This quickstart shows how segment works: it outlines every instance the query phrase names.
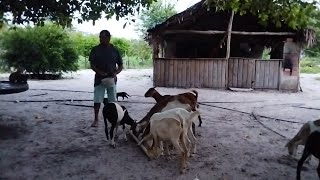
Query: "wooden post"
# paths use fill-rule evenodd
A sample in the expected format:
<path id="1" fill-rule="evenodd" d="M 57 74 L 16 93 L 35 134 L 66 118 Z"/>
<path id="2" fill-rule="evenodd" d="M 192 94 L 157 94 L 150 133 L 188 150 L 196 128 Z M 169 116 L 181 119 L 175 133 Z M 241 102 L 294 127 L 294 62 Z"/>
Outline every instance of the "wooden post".
<path id="1" fill-rule="evenodd" d="M 226 71 L 225 77 L 226 75 L 226 85 L 228 89 L 229 87 L 228 81 L 229 83 L 228 76 L 228 69 L 229 71 L 228 64 L 230 56 L 230 52 L 231 36 L 232 26 L 234 15 L 234 11 L 232 11 L 228 26 L 227 35 L 227 43 L 226 58 L 226 69 L 225 73 Z"/>
<path id="2" fill-rule="evenodd" d="M 141 145 L 138 146 L 144 151 L 144 153 L 148 156 L 146 157 L 150 158 L 150 156 L 146 148 L 141 144 Z M 139 143 L 139 141 L 137 137 L 131 132 L 133 131 L 129 131 L 129 133 L 136 142 Z"/>

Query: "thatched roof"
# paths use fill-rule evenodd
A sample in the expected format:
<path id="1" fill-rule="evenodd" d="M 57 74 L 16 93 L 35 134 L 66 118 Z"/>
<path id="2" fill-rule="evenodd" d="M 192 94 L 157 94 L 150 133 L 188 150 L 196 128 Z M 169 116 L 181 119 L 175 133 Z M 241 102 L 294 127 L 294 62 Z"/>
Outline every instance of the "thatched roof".
<path id="1" fill-rule="evenodd" d="M 153 38 L 158 37 L 164 37 L 163 32 L 167 30 L 200 30 L 198 31 L 215 30 L 226 31 L 227 29 L 230 16 L 231 12 L 225 11 L 216 11 L 213 9 L 208 9 L 207 5 L 202 0 L 184 11 L 173 16 L 169 18 L 163 23 L 159 24 L 152 28 L 147 30 L 147 40 L 150 42 Z M 235 14 L 232 30 L 235 31 L 258 32 L 291 32 L 295 34 L 295 40 L 302 45 L 311 46 L 315 43 L 315 37 L 316 39 L 315 31 L 311 29 L 295 30 L 291 29 L 285 24 L 282 25 L 281 28 L 277 28 L 274 24 L 270 23 L 265 26 L 258 23 L 259 22 L 258 18 L 250 14 L 243 15 Z M 265 38 L 265 39 L 270 41 L 270 36 Z M 280 36 L 274 37 L 276 38 Z"/>

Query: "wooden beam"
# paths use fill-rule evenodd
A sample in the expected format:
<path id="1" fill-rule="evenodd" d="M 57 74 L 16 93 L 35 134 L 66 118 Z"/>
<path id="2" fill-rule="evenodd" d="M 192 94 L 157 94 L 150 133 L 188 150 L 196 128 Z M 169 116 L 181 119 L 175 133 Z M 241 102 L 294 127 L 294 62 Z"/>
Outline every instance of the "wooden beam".
<path id="1" fill-rule="evenodd" d="M 209 30 L 205 31 L 193 30 L 167 30 L 163 32 L 165 35 L 170 34 L 191 34 L 206 35 L 223 34 L 227 33 L 227 31 Z M 260 35 L 283 36 L 292 36 L 296 35 L 296 33 L 290 32 L 254 32 L 236 31 L 231 31 L 231 34 L 240 35 Z"/>
<path id="2" fill-rule="evenodd" d="M 210 30 L 206 31 L 192 30 L 168 30 L 164 31 L 165 36 L 167 34 L 197 34 L 208 35 L 221 34 L 225 34 L 226 32 L 227 31 L 222 31 Z"/>
<path id="3" fill-rule="evenodd" d="M 291 36 L 296 35 L 296 33 L 288 32 L 251 32 L 237 31 L 233 31 L 230 33 L 237 35 L 264 35 L 279 36 Z"/>
<path id="4" fill-rule="evenodd" d="M 226 81 L 226 88 L 230 87 L 229 86 L 228 82 L 229 82 L 228 76 L 229 72 L 228 69 L 229 71 L 229 67 L 228 65 L 230 56 L 230 52 L 231 36 L 232 26 L 234 15 L 234 11 L 232 11 L 229 22 L 228 26 L 227 35 L 227 42 L 226 57 L 227 60 L 226 65 L 226 71 L 225 69 L 226 75 L 225 73 Z"/>

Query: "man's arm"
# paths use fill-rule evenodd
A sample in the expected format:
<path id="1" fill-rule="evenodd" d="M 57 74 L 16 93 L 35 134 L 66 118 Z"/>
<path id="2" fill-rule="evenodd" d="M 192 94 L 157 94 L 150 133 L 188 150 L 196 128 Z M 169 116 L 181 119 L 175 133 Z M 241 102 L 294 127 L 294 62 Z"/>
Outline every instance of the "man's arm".
<path id="1" fill-rule="evenodd" d="M 118 50 L 116 48 L 117 56 L 118 56 L 117 59 L 117 63 L 118 67 L 114 73 L 114 77 L 115 76 L 120 73 L 123 69 L 123 61 L 121 56 Z"/>

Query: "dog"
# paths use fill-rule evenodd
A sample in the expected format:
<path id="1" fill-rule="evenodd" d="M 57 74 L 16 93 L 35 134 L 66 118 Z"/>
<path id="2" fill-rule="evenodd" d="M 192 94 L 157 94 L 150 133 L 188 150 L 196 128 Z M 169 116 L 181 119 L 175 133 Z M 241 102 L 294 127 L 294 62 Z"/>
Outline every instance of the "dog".
<path id="1" fill-rule="evenodd" d="M 118 102 L 118 97 L 122 97 L 123 101 L 126 96 L 127 100 L 129 96 L 130 98 L 131 96 L 125 92 L 118 92 L 116 96 L 117 96 L 117 100 Z"/>

